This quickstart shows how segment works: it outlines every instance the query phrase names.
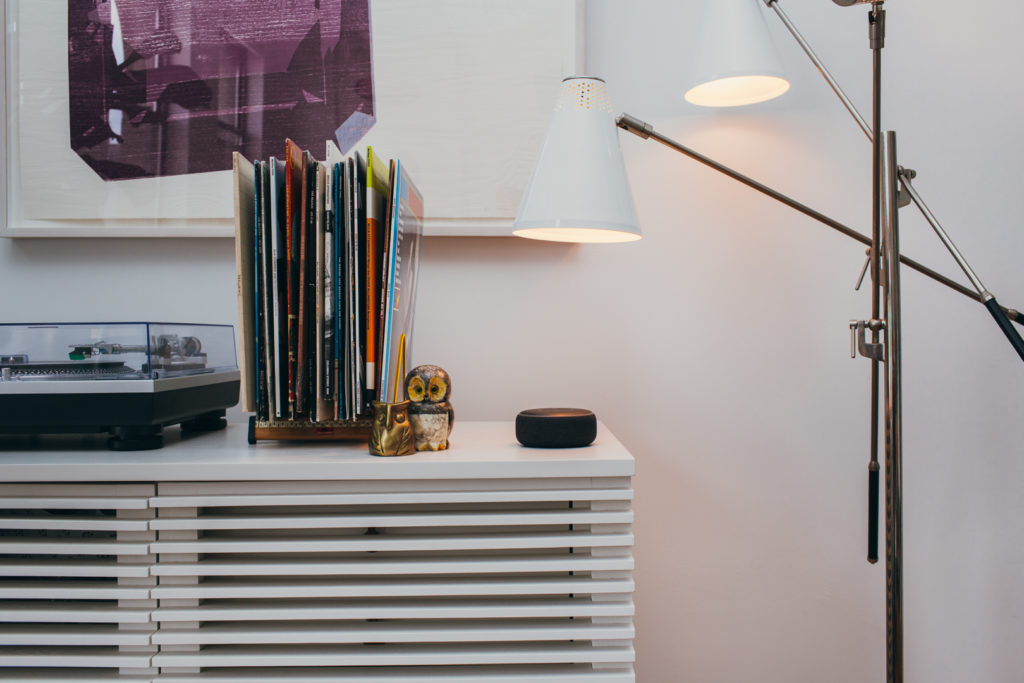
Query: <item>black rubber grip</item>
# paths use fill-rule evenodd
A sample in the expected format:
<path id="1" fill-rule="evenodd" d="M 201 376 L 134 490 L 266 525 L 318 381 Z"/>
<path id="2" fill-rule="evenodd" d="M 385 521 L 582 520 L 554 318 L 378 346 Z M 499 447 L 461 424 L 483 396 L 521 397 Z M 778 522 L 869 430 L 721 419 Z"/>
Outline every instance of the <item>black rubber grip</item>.
<path id="1" fill-rule="evenodd" d="M 879 518 L 879 468 L 877 463 L 872 463 L 869 467 L 869 492 L 868 515 L 868 560 L 871 564 L 878 562 Z"/>
<path id="2" fill-rule="evenodd" d="M 1013 326 L 995 298 L 993 297 L 984 303 L 1009 341 L 1024 362 L 1024 341 Z"/>
<path id="3" fill-rule="evenodd" d="M 1018 311 L 1014 310 L 1009 315 L 1010 319 L 1015 323 L 1021 326 L 1024 326 L 1024 314 Z"/>

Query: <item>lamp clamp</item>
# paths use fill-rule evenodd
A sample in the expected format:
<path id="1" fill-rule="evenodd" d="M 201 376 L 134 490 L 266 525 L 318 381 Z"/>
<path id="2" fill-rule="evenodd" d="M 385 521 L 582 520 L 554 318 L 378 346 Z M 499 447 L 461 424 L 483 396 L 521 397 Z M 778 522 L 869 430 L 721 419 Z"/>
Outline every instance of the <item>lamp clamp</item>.
<path id="1" fill-rule="evenodd" d="M 865 321 L 851 320 L 849 324 L 851 332 L 851 358 L 856 358 L 858 351 L 862 357 L 881 362 L 884 362 L 884 344 L 867 342 L 866 331 L 871 330 L 874 334 L 885 329 L 885 321 L 873 319 Z"/>

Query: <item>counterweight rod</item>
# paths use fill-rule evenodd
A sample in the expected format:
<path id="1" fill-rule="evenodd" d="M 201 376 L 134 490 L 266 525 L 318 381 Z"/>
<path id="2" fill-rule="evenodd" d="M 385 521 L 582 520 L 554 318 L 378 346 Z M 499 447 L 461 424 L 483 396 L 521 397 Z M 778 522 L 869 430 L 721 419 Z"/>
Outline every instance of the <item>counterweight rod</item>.
<path id="1" fill-rule="evenodd" d="M 883 145 L 880 136 L 868 135 L 872 145 L 872 239 L 870 258 L 872 282 L 871 287 L 872 299 L 871 304 L 872 320 L 882 319 L 881 300 L 883 287 L 881 267 L 882 257 L 880 250 L 882 244 L 883 206 Z M 868 562 L 875 563 L 878 558 L 878 512 L 877 508 L 879 456 L 879 359 L 871 358 L 870 408 L 869 421 L 870 426 L 868 502 L 869 506 L 868 523 Z M 882 51 L 885 33 L 884 10 L 875 5 L 868 16 L 870 45 L 873 57 L 872 76 L 872 131 L 881 131 L 881 101 Z M 872 328 L 872 343 L 877 345 L 879 341 L 879 330 Z M 887 346 L 884 358 L 888 364 L 890 350 Z"/>

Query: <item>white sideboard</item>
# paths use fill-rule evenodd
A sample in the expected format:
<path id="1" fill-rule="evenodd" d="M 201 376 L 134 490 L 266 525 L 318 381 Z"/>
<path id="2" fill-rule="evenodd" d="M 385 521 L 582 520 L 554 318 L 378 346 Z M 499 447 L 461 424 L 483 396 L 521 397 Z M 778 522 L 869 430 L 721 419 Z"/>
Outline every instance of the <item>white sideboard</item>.
<path id="1" fill-rule="evenodd" d="M 440 683 L 633 682 L 632 457 L 602 424 L 594 445 L 583 449 L 526 449 L 516 442 L 512 423 L 456 423 L 451 450 L 390 459 L 369 456 L 364 443 L 246 443 L 246 425 L 232 424 L 223 432 L 190 436 L 168 428 L 163 450 L 128 453 L 107 451 L 102 437 L 0 437 L 0 680 L 72 682 L 104 680 L 191 683 L 220 682 L 307 683 L 343 680 L 364 683 Z"/>

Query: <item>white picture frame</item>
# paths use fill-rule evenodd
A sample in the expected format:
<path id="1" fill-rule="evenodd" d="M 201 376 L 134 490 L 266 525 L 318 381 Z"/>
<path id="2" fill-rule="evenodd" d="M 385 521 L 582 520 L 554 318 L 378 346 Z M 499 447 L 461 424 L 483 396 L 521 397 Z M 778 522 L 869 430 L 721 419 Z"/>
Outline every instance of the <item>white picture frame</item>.
<path id="1" fill-rule="evenodd" d="M 584 0 L 440 0 L 429 3 L 412 0 L 371 1 L 377 122 L 359 146 L 371 144 L 385 156 L 399 156 L 426 198 L 425 236 L 510 235 L 512 220 L 533 165 L 562 77 L 576 74 L 583 64 Z M 35 87 L 39 81 L 24 82 L 18 50 L 20 40 L 45 51 L 53 67 L 66 58 L 66 36 L 55 26 L 46 31 L 12 21 L 18 2 L 45 3 L 67 7 L 65 0 L 0 0 L 5 25 L 0 61 L 0 86 L 5 96 L 0 118 L 5 133 L 0 137 L 0 237 L 233 237 L 231 171 L 122 181 L 116 192 L 103 198 L 103 207 L 87 206 L 93 194 L 82 189 L 82 164 L 70 149 L 67 126 L 59 116 L 30 118 L 31 147 L 45 150 L 22 159 L 22 87 Z M 37 207 L 43 197 L 66 198 L 62 217 L 26 216 L 23 180 L 32 177 L 30 194 Z M 145 205 L 139 216 L 116 217 L 117 207 L 128 202 Z M 46 83 L 55 112 L 61 111 L 60 88 Z M 155 199 L 139 200 L 149 191 Z M 80 210 L 85 218 L 66 214 Z M 321 159 L 323 150 L 310 150 Z"/>

